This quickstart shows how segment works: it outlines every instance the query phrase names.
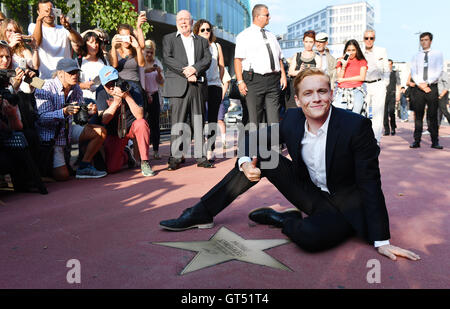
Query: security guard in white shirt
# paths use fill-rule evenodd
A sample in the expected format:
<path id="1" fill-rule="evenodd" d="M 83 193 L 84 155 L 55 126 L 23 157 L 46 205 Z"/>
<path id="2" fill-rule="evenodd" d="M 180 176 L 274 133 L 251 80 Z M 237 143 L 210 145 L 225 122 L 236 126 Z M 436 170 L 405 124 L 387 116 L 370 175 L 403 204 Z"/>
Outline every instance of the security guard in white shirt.
<path id="1" fill-rule="evenodd" d="M 257 5 L 252 9 L 253 24 L 238 35 L 236 39 L 235 60 L 234 59 L 236 77 L 241 95 L 245 96 L 249 115 L 249 122 L 257 126 L 264 121 L 264 110 L 266 113 L 266 121 L 269 125 L 275 123 L 279 123 L 279 100 L 280 92 L 286 88 L 287 82 L 286 75 L 282 61 L 283 57 L 278 41 L 274 35 L 263 28 L 269 24 L 270 16 L 268 7 L 264 5 Z"/>

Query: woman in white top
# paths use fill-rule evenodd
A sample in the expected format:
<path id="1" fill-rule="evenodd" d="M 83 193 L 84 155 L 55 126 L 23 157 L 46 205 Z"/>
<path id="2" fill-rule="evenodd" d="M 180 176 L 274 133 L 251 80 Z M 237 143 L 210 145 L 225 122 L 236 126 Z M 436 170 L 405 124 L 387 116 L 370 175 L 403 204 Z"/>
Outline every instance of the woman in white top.
<path id="1" fill-rule="evenodd" d="M 109 65 L 107 60 L 105 59 L 102 47 L 102 42 L 98 35 L 92 31 L 86 33 L 83 38 L 83 44 L 81 47 L 81 53 L 83 57 L 78 59 L 79 65 L 81 70 L 80 77 L 80 86 L 83 92 L 83 97 L 91 99 L 95 101 L 96 99 L 96 90 L 100 84 L 99 72 L 105 65 Z"/>
<path id="2" fill-rule="evenodd" d="M 217 130 L 217 124 L 219 109 L 222 99 L 222 80 L 224 73 L 224 58 L 221 46 L 217 43 L 215 43 L 216 38 L 213 32 L 213 27 L 211 23 L 204 19 L 200 19 L 194 26 L 193 33 L 207 39 L 210 45 L 209 49 L 211 53 L 212 57 L 211 65 L 207 71 L 206 74 L 208 86 L 207 107 L 208 113 L 207 111 L 208 129 L 209 133 L 208 135 L 207 150 L 208 148 L 207 157 L 211 164 L 214 161 L 215 138 Z"/>
<path id="3" fill-rule="evenodd" d="M 2 24 L 0 30 L 0 39 L 6 41 L 11 49 L 12 57 L 12 68 L 15 69 L 20 67 L 25 74 L 26 69 L 37 71 L 39 68 L 39 58 L 38 51 L 34 37 L 26 43 L 32 48 L 32 52 L 25 46 L 22 29 L 16 21 L 8 18 Z M 13 86 L 16 91 L 20 90 L 26 93 L 31 93 L 32 89 L 28 83 L 20 82 Z"/>
<path id="4" fill-rule="evenodd" d="M 155 41 L 147 40 L 145 44 L 144 54 L 146 63 L 144 69 L 145 90 L 148 98 L 147 118 L 150 128 L 150 138 L 153 148 L 154 153 L 153 157 L 157 160 L 161 159 L 159 154 L 160 134 L 160 107 L 162 102 L 162 98 L 160 95 L 160 88 L 164 83 L 164 79 L 161 62 L 155 57 L 156 49 Z"/>

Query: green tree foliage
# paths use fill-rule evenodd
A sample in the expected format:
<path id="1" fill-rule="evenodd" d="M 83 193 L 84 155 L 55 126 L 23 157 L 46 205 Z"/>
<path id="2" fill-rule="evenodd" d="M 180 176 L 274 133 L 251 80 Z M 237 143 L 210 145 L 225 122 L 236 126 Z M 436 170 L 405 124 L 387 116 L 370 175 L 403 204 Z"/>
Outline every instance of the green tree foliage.
<path id="1" fill-rule="evenodd" d="M 135 10 L 135 7 L 130 2 L 121 0 L 80 0 L 81 10 L 81 18 L 83 26 L 99 27 L 110 33 L 114 33 L 120 24 L 126 23 L 136 27 L 136 23 L 138 14 Z M 27 16 L 31 13 L 36 17 L 38 0 L 0 0 L 7 8 L 10 17 L 19 21 L 23 21 L 25 16 Z M 60 8 L 64 14 L 67 14 L 71 8 L 67 6 L 67 1 L 63 0 L 53 0 L 55 7 Z M 144 34 L 152 30 L 150 24 L 146 23 L 142 25 L 142 27 Z M 32 5 L 32 12 L 29 11 L 29 5 Z M 23 13 L 27 11 L 27 15 Z"/>

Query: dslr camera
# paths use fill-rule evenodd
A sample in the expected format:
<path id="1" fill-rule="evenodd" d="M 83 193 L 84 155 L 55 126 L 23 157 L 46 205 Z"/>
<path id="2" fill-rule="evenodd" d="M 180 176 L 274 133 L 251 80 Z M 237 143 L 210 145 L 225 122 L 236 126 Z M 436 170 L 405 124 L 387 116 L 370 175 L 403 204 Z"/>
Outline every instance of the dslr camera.
<path id="1" fill-rule="evenodd" d="M 130 90 L 130 86 L 128 82 L 120 78 L 116 81 L 116 86 L 120 88 L 123 93 L 124 91 L 124 93 L 129 91 Z"/>
<path id="2" fill-rule="evenodd" d="M 89 120 L 88 103 L 84 102 L 80 103 L 76 102 L 74 102 L 66 105 L 66 106 L 69 105 L 81 107 L 80 108 L 78 112 L 79 113 L 74 114 L 73 117 L 73 121 L 77 124 L 81 126 L 83 126 L 87 124 Z"/>

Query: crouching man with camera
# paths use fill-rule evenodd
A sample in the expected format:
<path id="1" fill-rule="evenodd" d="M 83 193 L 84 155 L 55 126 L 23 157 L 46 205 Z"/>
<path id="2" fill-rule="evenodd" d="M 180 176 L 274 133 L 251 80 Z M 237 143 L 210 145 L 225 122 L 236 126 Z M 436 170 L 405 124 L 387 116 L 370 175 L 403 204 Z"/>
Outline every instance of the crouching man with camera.
<path id="1" fill-rule="evenodd" d="M 95 154 L 100 150 L 106 137 L 106 131 L 102 126 L 88 124 L 84 126 L 72 124 L 73 118 L 76 114 L 78 119 L 83 117 L 83 115 L 78 115 L 83 105 L 83 98 L 82 91 L 78 84 L 79 82 L 79 68 L 75 60 L 65 58 L 58 61 L 55 78 L 47 80 L 43 88 L 35 91 L 36 102 L 39 118 L 36 125 L 38 129 L 41 140 L 45 142 L 49 142 L 54 141 L 53 170 L 53 176 L 55 180 L 60 181 L 68 180 L 70 176 L 66 163 L 64 152 L 65 145 L 76 144 L 84 141 L 88 141 L 87 149 L 83 158 L 76 172 L 76 178 L 100 178 L 106 176 L 107 172 L 99 171 L 92 166 L 91 162 Z M 89 104 L 84 111 L 91 115 L 97 113 L 97 109 L 95 104 Z"/>
<path id="2" fill-rule="evenodd" d="M 104 66 L 99 73 L 100 80 L 102 85 L 97 89 L 96 98 L 96 102 L 99 112 L 99 116 L 102 122 L 106 127 L 108 135 L 104 145 L 107 169 L 108 173 L 112 173 L 120 171 L 123 165 L 128 164 L 128 167 L 134 167 L 135 160 L 131 151 L 125 151 L 129 139 L 135 139 L 138 147 L 141 160 L 141 168 L 142 174 L 146 177 L 156 176 L 150 166 L 149 159 L 150 128 L 144 117 L 144 109 L 132 97 L 129 92 L 130 86 L 127 82 L 119 78 L 118 70 L 110 66 Z"/>

